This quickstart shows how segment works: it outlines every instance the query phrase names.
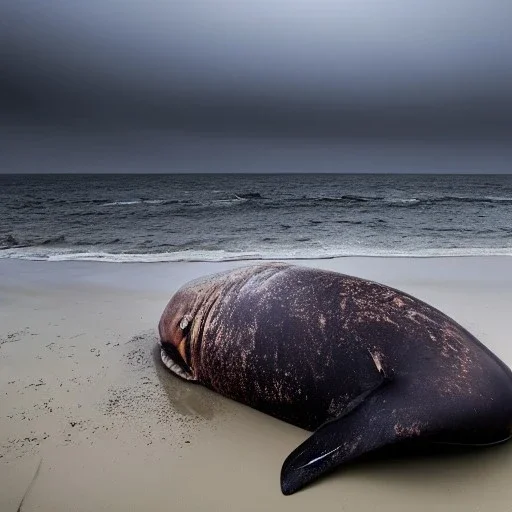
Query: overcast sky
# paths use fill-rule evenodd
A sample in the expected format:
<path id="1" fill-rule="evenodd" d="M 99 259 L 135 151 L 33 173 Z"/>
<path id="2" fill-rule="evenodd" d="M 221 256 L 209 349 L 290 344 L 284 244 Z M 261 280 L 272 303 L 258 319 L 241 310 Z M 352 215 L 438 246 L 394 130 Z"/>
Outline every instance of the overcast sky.
<path id="1" fill-rule="evenodd" d="M 4 0 L 0 5 L 0 99 L 1 115 L 0 172 L 294 172 L 409 172 L 512 172 L 512 3 L 508 0 L 466 1 L 360 0 L 187 0 L 181 1 L 75 0 Z"/>

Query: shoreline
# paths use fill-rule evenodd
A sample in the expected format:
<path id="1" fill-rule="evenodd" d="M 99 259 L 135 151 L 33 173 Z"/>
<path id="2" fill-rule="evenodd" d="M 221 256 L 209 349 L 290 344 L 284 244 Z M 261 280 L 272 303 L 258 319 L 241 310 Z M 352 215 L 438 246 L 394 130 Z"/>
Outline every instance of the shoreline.
<path id="1" fill-rule="evenodd" d="M 370 252 L 366 254 L 351 253 L 345 254 L 301 256 L 258 256 L 253 254 L 218 257 L 175 256 L 180 253 L 116 253 L 94 252 L 79 252 L 72 249 L 55 249 L 55 254 L 38 255 L 49 250 L 41 247 L 30 247 L 36 255 L 21 254 L 11 255 L 7 251 L 17 250 L 14 248 L 0 248 L 0 260 L 10 260 L 56 262 L 83 261 L 99 263 L 129 264 L 138 263 L 152 264 L 157 263 L 214 263 L 283 261 L 287 262 L 321 260 L 333 260 L 349 258 L 435 259 L 440 258 L 481 258 L 512 257 L 512 247 L 494 248 L 440 249 L 431 250 L 436 254 L 426 253 L 374 253 Z"/>
<path id="2" fill-rule="evenodd" d="M 235 262 L 179 262 L 118 264 L 84 261 L 52 262 L 0 259 L 0 482 L 0 510 L 16 510 L 42 459 L 39 473 L 23 504 L 23 510 L 59 511 L 122 510 L 274 510 L 300 512 L 322 504 L 322 509 L 395 512 L 416 511 L 508 511 L 512 498 L 508 475 L 512 470 L 512 444 L 460 454 L 382 458 L 350 464 L 294 496 L 281 496 L 278 473 L 285 458 L 309 433 L 174 377 L 164 368 L 155 352 L 158 320 L 169 298 L 181 284 L 201 275 L 255 263 L 247 260 Z M 441 309 L 475 335 L 510 367 L 512 359 L 508 322 L 512 300 L 512 259 L 506 256 L 488 257 L 405 258 L 349 257 L 294 262 L 367 278 L 401 289 Z"/>

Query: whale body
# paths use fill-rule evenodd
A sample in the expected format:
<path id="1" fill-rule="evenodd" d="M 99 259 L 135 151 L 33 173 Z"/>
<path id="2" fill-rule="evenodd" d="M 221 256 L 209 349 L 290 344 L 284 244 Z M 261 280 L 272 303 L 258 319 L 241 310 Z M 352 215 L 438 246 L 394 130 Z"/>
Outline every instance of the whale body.
<path id="1" fill-rule="evenodd" d="M 162 360 L 167 367 L 182 378 L 199 383 L 223 395 L 314 433 L 287 457 L 281 471 L 281 489 L 284 494 L 291 494 L 336 467 L 378 448 L 402 442 L 484 445 L 502 442 L 510 438 L 512 430 L 512 374 L 509 368 L 463 327 L 437 309 L 403 292 L 378 283 L 334 272 L 278 263 L 239 268 L 192 281 L 176 292 L 164 310 L 159 325 Z"/>

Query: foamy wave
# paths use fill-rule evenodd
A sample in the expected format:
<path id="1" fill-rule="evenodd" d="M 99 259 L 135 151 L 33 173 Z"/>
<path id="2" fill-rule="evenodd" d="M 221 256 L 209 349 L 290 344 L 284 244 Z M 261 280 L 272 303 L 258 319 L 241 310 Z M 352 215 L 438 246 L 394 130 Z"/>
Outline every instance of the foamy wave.
<path id="1" fill-rule="evenodd" d="M 512 202 L 512 197 L 502 197 L 490 196 L 486 196 L 485 199 L 489 201 L 504 202 Z"/>
<path id="2" fill-rule="evenodd" d="M 420 199 L 414 198 L 391 198 L 386 201 L 392 204 L 407 205 L 412 205 L 421 203 Z"/>
<path id="3" fill-rule="evenodd" d="M 38 247 L 30 248 L 15 248 L 0 250 L 0 259 L 16 259 L 57 262 L 62 261 L 87 261 L 121 263 L 135 263 L 178 262 L 215 262 L 257 260 L 294 260 L 327 259 L 346 257 L 415 257 L 420 258 L 482 256 L 512 256 L 512 247 L 496 248 L 440 248 L 396 250 L 392 249 L 380 249 L 348 247 L 343 249 L 327 248 L 311 248 L 307 249 L 295 248 L 266 251 L 233 252 L 220 250 L 186 250 L 173 252 L 153 253 L 112 253 L 97 251 L 80 251 L 69 249 Z"/>
<path id="4" fill-rule="evenodd" d="M 121 206 L 128 205 L 139 204 L 143 202 L 139 200 L 140 201 L 121 201 L 106 203 L 105 203 L 101 206 Z"/>
<path id="5" fill-rule="evenodd" d="M 6 249 L 0 252 L 0 259 L 19 259 L 41 261 L 96 261 L 126 263 L 135 262 L 159 262 L 202 261 L 233 261 L 249 259 L 263 259 L 261 255 L 254 252 L 238 253 L 219 250 L 204 251 L 198 250 L 189 250 L 172 252 L 154 253 L 111 253 L 99 251 L 78 251 L 70 249 L 61 250 L 31 247 L 33 248 L 21 248 Z"/>
<path id="6" fill-rule="evenodd" d="M 161 200 L 159 199 L 157 200 L 144 200 L 122 201 L 118 201 L 106 203 L 103 203 L 102 206 L 122 206 L 140 204 L 161 204 L 165 202 L 165 200 Z"/>
<path id="7" fill-rule="evenodd" d="M 479 203 L 512 202 L 512 198 L 508 197 L 492 196 L 485 196 L 481 197 L 475 196 L 459 196 L 461 195 L 453 196 L 443 196 L 439 197 L 427 198 L 425 200 L 432 203 L 447 202 Z"/>
<path id="8" fill-rule="evenodd" d="M 415 206 L 421 204 L 427 204 L 431 205 L 441 203 L 451 203 L 455 202 L 470 203 L 495 203 L 512 202 L 512 197 L 488 196 L 458 196 L 454 195 L 440 196 L 435 197 L 427 196 L 408 198 L 373 196 L 351 195 L 343 195 L 335 197 L 326 196 L 318 197 L 311 197 L 293 198 L 284 200 L 285 203 L 307 204 L 311 203 L 337 203 L 349 205 L 360 203 L 379 205 L 383 203 L 392 206 Z"/>
<path id="9" fill-rule="evenodd" d="M 230 199 L 222 199 L 214 200 L 208 203 L 204 203 L 203 205 L 205 206 L 222 207 L 228 207 L 237 205 L 243 203 L 247 202 L 249 200 L 246 198 L 240 197 L 235 195 L 235 197 Z"/>

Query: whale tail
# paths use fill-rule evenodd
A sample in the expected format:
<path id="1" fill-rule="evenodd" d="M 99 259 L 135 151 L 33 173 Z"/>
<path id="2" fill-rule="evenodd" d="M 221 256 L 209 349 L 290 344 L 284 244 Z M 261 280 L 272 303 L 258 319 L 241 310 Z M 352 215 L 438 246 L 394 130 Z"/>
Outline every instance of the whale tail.
<path id="1" fill-rule="evenodd" d="M 281 472 L 281 489 L 284 495 L 293 494 L 311 482 L 341 465 L 379 448 L 407 441 L 424 444 L 437 444 L 484 445 L 495 444 L 509 439 L 511 422 L 504 421 L 504 417 L 512 418 L 511 407 L 493 407 L 488 400 L 475 406 L 475 402 L 460 396 L 458 401 L 440 403 L 427 397 L 423 398 L 413 389 L 408 389 L 401 383 L 383 379 L 381 385 L 365 393 L 337 418 L 326 422 L 288 456 L 283 464 Z"/>

